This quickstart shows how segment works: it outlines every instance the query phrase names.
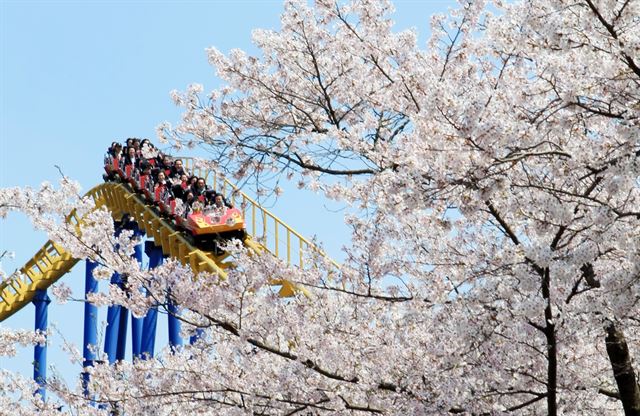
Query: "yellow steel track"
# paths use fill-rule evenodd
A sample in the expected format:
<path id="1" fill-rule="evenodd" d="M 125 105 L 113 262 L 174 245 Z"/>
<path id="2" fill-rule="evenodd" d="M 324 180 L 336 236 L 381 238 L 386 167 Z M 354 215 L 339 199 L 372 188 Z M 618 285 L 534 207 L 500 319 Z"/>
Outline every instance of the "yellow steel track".
<path id="1" fill-rule="evenodd" d="M 94 200 L 97 209 L 104 206 L 110 210 L 115 221 L 120 219 L 126 214 L 136 221 L 140 230 L 144 231 L 163 251 L 165 255 L 178 259 L 182 264 L 190 266 L 194 273 L 207 272 L 218 274 L 222 279 L 226 277 L 225 269 L 233 264 L 224 261 L 227 255 L 204 251 L 191 244 L 189 239 L 181 232 L 176 230 L 171 223 L 158 214 L 154 208 L 145 203 L 144 199 L 130 190 L 128 186 L 117 183 L 103 183 L 91 189 L 86 195 Z M 240 202 L 239 207 L 243 212 L 247 226 L 248 235 L 244 242 L 245 246 L 258 253 L 266 251 L 280 258 L 288 265 L 303 267 L 303 251 L 308 250 L 321 251 L 315 246 L 224 178 L 219 177 L 214 171 L 201 171 L 195 168 L 195 173 L 206 178 L 213 188 L 222 191 L 233 203 Z M 62 247 L 49 240 L 17 273 L 0 283 L 0 323 L 31 302 L 37 289 L 46 289 L 70 270 L 79 260 L 74 258 Z M 281 285 L 280 296 L 290 296 L 295 290 L 294 285 L 288 281 L 275 279 L 272 284 Z M 76 233 L 80 233 L 81 219 L 72 212 L 66 220 L 75 227 Z M 186 165 L 192 167 L 192 159 L 182 158 Z"/>

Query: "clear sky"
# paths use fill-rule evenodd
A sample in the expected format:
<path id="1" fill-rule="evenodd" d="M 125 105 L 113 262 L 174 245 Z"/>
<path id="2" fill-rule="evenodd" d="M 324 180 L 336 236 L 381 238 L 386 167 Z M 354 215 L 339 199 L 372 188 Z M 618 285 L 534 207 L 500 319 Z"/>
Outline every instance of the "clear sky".
<path id="1" fill-rule="evenodd" d="M 169 92 L 195 82 L 203 84 L 206 91 L 219 85 L 206 59 L 205 48 L 214 46 L 223 51 L 238 48 L 255 52 L 250 40 L 253 28 L 278 29 L 282 2 L 270 0 L 204 1 L 83 1 L 79 0 L 59 1 L 0 0 L 0 187 L 27 186 L 38 187 L 43 181 L 58 182 L 60 175 L 54 165 L 58 165 L 67 176 L 79 181 L 85 191 L 102 181 L 102 155 L 112 140 L 122 141 L 128 137 L 147 137 L 155 141 L 155 127 L 163 121 L 178 122 L 181 111 L 169 100 Z M 307 194 L 291 191 L 284 193 L 272 210 L 305 236 L 317 236 L 332 257 L 341 260 L 340 247 L 347 243 L 348 232 L 342 224 L 339 208 Z M 60 347 L 63 338 L 81 350 L 83 305 L 79 301 L 57 306 L 54 300 L 49 309 L 49 321 L 61 332 L 51 339 L 48 362 L 71 383 L 79 370 L 68 362 Z M 46 241 L 46 235 L 35 230 L 24 216 L 12 214 L 0 222 L 0 251 L 9 250 L 16 252 L 16 259 L 3 261 L 2 268 L 9 273 L 23 265 Z M 422 45 L 426 41 L 430 15 L 445 12 L 456 3 L 451 0 L 402 0 L 396 2 L 396 30 L 417 27 Z M 0 367 L 31 375 L 32 349 L 27 348 L 11 359 L 0 357 Z M 13 328 L 33 328 L 34 307 L 28 306 L 1 324 Z M 62 279 L 73 288 L 76 299 L 83 296 L 84 264 L 80 263 Z M 162 330 L 156 343 L 156 350 L 166 344 L 166 330 Z M 158 328 L 166 328 L 166 318 L 160 317 Z M 100 319 L 107 314 L 101 310 Z"/>

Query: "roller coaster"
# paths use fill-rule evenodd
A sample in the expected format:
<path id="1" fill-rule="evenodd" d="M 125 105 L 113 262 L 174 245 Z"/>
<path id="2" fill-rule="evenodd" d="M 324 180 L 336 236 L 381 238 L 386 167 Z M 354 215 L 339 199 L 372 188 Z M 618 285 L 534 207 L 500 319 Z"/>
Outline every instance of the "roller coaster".
<path id="1" fill-rule="evenodd" d="M 107 181 L 92 188 L 85 194 L 95 202 L 95 209 L 107 207 L 117 225 L 126 219 L 139 236 L 146 235 L 145 251 L 148 256 L 150 268 L 157 267 L 166 258 L 172 258 L 191 268 L 194 273 L 207 272 L 226 278 L 228 269 L 234 266 L 229 254 L 216 247 L 200 244 L 193 236 L 199 233 L 175 221 L 125 181 Z M 193 158 L 181 157 L 186 169 L 205 180 L 209 187 L 228 200 L 235 210 L 235 217 L 241 216 L 243 229 L 241 235 L 243 245 L 255 253 L 276 256 L 289 266 L 304 268 L 305 252 L 314 251 L 324 256 L 320 249 L 217 172 L 213 170 L 197 167 Z M 33 302 L 36 310 L 35 330 L 47 331 L 47 306 L 50 301 L 46 290 L 73 268 L 80 261 L 54 241 L 47 241 L 23 267 L 0 284 L 0 323 Z M 104 351 L 111 363 L 124 359 L 128 313 L 125 308 L 115 305 L 108 309 Z M 151 309 L 145 318 L 132 318 L 132 356 L 139 358 L 154 355 L 157 310 Z M 83 354 L 84 366 L 91 366 L 96 358 L 95 347 L 97 343 L 97 307 L 85 301 Z M 46 389 L 46 344 L 34 346 L 34 379 L 40 386 L 38 392 L 44 400 Z M 181 346 L 180 325 L 175 306 L 169 303 L 169 342 L 172 347 Z M 279 296 L 287 297 L 304 290 L 288 280 L 275 277 L 270 284 L 280 287 Z M 98 282 L 93 276 L 93 270 L 98 264 L 86 260 L 85 298 L 98 290 Z M 84 219 L 71 211 L 66 220 L 78 234 Z M 142 264 L 142 243 L 136 247 L 134 256 Z M 117 272 L 111 279 L 111 284 L 123 284 Z M 83 375 L 88 380 L 89 375 L 86 371 Z"/>

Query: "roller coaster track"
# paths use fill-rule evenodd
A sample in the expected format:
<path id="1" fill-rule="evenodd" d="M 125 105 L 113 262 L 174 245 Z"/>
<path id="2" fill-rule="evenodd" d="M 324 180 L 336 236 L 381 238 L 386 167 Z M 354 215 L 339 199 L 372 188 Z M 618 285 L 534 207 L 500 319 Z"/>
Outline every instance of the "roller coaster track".
<path id="1" fill-rule="evenodd" d="M 189 265 L 195 274 L 202 272 L 216 273 L 221 278 L 226 278 L 226 269 L 233 265 L 227 260 L 228 254 L 201 250 L 193 245 L 184 233 L 175 229 L 173 225 L 127 186 L 119 183 L 103 183 L 92 188 L 85 196 L 94 199 L 96 208 L 107 207 L 111 212 L 114 220 L 120 220 L 126 215 L 135 220 L 139 228 L 160 247 L 165 255 L 177 259 L 184 265 Z M 242 210 L 247 228 L 247 236 L 243 242 L 248 248 L 257 253 L 268 252 L 281 259 L 288 265 L 304 268 L 304 252 L 309 250 L 318 252 L 324 255 L 318 248 L 215 171 L 193 168 L 194 162 L 192 158 L 181 158 L 188 169 L 198 176 L 204 177 L 213 188 L 220 191 L 236 206 Z M 37 290 L 46 289 L 72 269 L 79 259 L 74 258 L 64 248 L 52 241 L 48 241 L 21 269 L 6 280 L 0 283 L 0 323 L 30 303 Z M 281 286 L 280 296 L 291 296 L 296 289 L 295 284 L 283 279 L 274 279 L 272 284 Z M 83 220 L 73 212 L 66 218 L 79 235 Z"/>

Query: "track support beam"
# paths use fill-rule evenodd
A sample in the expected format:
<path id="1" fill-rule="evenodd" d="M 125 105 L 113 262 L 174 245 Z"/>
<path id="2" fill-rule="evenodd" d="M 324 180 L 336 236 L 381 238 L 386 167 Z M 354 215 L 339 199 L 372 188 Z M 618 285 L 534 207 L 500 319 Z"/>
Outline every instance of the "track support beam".
<path id="1" fill-rule="evenodd" d="M 141 351 L 142 357 L 153 357 L 154 353 L 157 323 L 157 305 L 148 310 L 143 322 L 141 345 Z M 149 269 L 151 270 L 161 265 L 164 259 L 162 248 L 156 245 L 151 241 L 147 241 L 145 244 L 145 252 L 149 259 Z"/>
<path id="2" fill-rule="evenodd" d="M 142 352 L 141 347 L 143 327 L 143 322 L 144 318 L 138 318 L 134 317 L 132 312 L 131 318 L 132 324 L 131 332 L 132 338 L 132 355 L 133 359 L 137 359 L 141 358 L 141 354 Z M 141 242 L 134 247 L 134 254 L 133 256 L 137 261 L 140 267 L 142 267 L 143 257 L 143 243 Z M 145 235 L 144 231 L 141 231 L 135 222 L 132 228 L 134 232 L 134 237 L 141 238 Z"/>
<path id="3" fill-rule="evenodd" d="M 40 395 L 43 402 L 46 398 L 46 370 L 47 364 L 46 360 L 47 352 L 46 340 L 43 345 L 37 344 L 34 347 L 34 369 L 33 376 L 34 380 L 39 386 L 35 393 Z M 35 330 L 46 333 L 48 328 L 48 306 L 51 301 L 47 294 L 46 290 L 37 290 L 36 294 L 33 299 L 33 302 L 35 306 Z"/>
<path id="4" fill-rule="evenodd" d="M 168 319 L 169 341 L 170 346 L 172 351 L 174 351 L 183 345 L 183 341 L 180 335 L 181 327 L 181 322 L 178 317 L 180 313 L 178 308 L 170 298 L 171 295 L 169 291 L 168 300 L 167 298 L 168 306 L 168 313 L 169 311 Z"/>
<path id="5" fill-rule="evenodd" d="M 122 307 L 119 305 L 112 305 L 108 307 L 107 316 L 107 323 L 105 337 L 104 351 L 107 355 L 110 364 L 114 364 L 117 358 L 116 357 L 118 342 L 118 337 L 121 318 L 121 311 Z M 119 284 L 121 280 L 119 273 L 114 273 L 110 281 L 111 284 Z"/>
<path id="6" fill-rule="evenodd" d="M 88 297 L 92 294 L 97 293 L 98 289 L 98 282 L 93 276 L 93 271 L 99 264 L 88 259 L 86 262 L 85 285 L 84 325 L 83 344 L 83 365 L 85 369 L 82 374 L 83 395 L 88 398 L 90 396 L 88 387 L 90 379 L 90 374 L 86 369 L 93 366 L 96 358 L 97 338 L 97 331 L 98 309 L 95 305 L 89 302 Z"/>

